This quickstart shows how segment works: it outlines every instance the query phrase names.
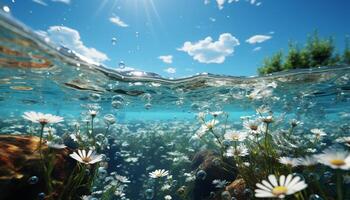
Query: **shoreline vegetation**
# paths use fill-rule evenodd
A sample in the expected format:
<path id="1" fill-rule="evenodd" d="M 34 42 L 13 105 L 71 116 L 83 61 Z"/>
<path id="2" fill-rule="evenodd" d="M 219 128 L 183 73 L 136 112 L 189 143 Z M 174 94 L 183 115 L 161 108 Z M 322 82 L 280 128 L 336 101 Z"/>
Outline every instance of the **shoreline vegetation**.
<path id="1" fill-rule="evenodd" d="M 265 75 L 276 72 L 285 71 L 293 69 L 300 69 L 321 67 L 325 66 L 329 66 L 350 65 L 350 38 L 346 36 L 345 43 L 345 48 L 341 53 L 335 48 L 334 41 L 333 37 L 321 38 L 316 30 L 311 36 L 310 34 L 306 43 L 307 44 L 301 45 L 296 42 L 290 42 L 289 44 L 288 51 L 286 55 L 283 54 L 282 49 L 270 57 L 266 57 L 261 65 L 258 69 L 258 75 Z"/>

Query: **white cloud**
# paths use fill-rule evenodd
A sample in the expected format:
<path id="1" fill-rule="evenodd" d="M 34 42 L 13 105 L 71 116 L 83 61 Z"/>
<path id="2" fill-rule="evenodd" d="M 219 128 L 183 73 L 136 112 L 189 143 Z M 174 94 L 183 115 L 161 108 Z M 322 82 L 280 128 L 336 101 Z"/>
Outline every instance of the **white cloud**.
<path id="1" fill-rule="evenodd" d="M 67 4 L 70 4 L 71 0 L 50 0 L 54 2 L 59 2 Z"/>
<path id="2" fill-rule="evenodd" d="M 259 51 L 263 48 L 261 47 L 256 47 L 252 50 L 255 52 L 255 51 Z"/>
<path id="3" fill-rule="evenodd" d="M 52 26 L 46 31 L 36 31 L 36 32 L 39 36 L 44 37 L 45 41 L 49 41 L 57 45 L 61 45 L 73 51 L 77 54 L 78 54 L 80 58 L 88 62 L 97 64 L 107 60 L 109 60 L 108 56 L 105 54 L 99 51 L 94 48 L 85 46 L 85 45 L 81 40 L 80 33 L 76 30 L 68 27 L 62 26 Z"/>
<path id="4" fill-rule="evenodd" d="M 246 40 L 246 42 L 252 44 L 261 43 L 266 41 L 272 38 L 272 36 L 264 35 L 255 35 Z"/>
<path id="5" fill-rule="evenodd" d="M 225 4 L 227 3 L 229 4 L 239 2 L 239 0 L 216 0 L 217 5 L 220 10 L 223 9 Z M 260 6 L 263 3 L 259 2 L 255 1 L 257 0 L 244 0 L 247 2 L 251 4 L 252 5 Z M 206 5 L 210 3 L 210 0 L 204 0 L 204 4 Z"/>
<path id="6" fill-rule="evenodd" d="M 41 0 L 32 0 L 32 1 L 41 5 L 45 6 L 49 5 L 45 2 L 47 1 Z M 68 4 L 72 3 L 71 2 L 71 0 L 50 0 L 53 2 L 58 2 Z"/>
<path id="7" fill-rule="evenodd" d="M 111 17 L 109 18 L 110 22 L 113 22 L 111 23 L 118 25 L 116 26 L 124 27 L 128 27 L 129 25 L 125 23 L 125 22 L 120 19 L 120 17 L 116 16 L 115 17 Z"/>
<path id="8" fill-rule="evenodd" d="M 168 67 L 170 68 L 165 69 L 164 71 L 170 74 L 172 74 L 176 73 L 176 68 Z"/>
<path id="9" fill-rule="evenodd" d="M 160 56 L 157 58 L 163 61 L 165 63 L 171 64 L 173 62 L 172 58 L 173 60 L 173 56 L 171 55 L 163 55 L 165 56 Z"/>
<path id="10" fill-rule="evenodd" d="M 31 0 L 34 2 L 44 6 L 47 6 L 47 3 L 42 0 Z"/>
<path id="11" fill-rule="evenodd" d="M 229 33 L 224 33 L 219 36 L 219 38 L 217 41 L 213 41 L 212 37 L 207 37 L 204 39 L 194 43 L 188 41 L 184 43 L 183 47 L 182 47 L 177 50 L 182 51 L 183 51 L 189 54 L 188 55 L 192 56 L 194 60 L 196 60 L 201 63 L 215 63 L 219 64 L 224 62 L 226 57 L 234 53 L 234 47 L 239 45 L 240 44 L 238 39 L 233 36 Z"/>

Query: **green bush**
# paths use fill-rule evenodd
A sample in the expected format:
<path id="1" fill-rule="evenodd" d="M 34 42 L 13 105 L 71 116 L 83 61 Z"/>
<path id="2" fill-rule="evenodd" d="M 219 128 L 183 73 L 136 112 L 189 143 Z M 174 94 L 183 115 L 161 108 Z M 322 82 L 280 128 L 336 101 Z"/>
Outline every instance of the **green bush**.
<path id="1" fill-rule="evenodd" d="M 301 50 L 297 43 L 292 42 L 289 44 L 288 53 L 285 57 L 282 56 L 282 52 L 278 52 L 270 58 L 265 58 L 264 62 L 260 68 L 258 68 L 258 73 L 261 75 L 292 69 L 309 68 L 325 66 L 332 66 L 342 64 L 350 64 L 350 54 L 349 39 L 346 40 L 346 44 L 344 52 L 342 56 L 335 52 L 335 48 L 334 43 L 332 37 L 326 38 L 320 38 L 317 31 L 316 31 L 308 38 L 307 42 Z"/>
<path id="2" fill-rule="evenodd" d="M 342 59 L 343 64 L 345 64 L 350 65 L 350 46 L 349 48 L 350 44 L 349 37 L 347 37 L 345 43 L 345 47 Z"/>

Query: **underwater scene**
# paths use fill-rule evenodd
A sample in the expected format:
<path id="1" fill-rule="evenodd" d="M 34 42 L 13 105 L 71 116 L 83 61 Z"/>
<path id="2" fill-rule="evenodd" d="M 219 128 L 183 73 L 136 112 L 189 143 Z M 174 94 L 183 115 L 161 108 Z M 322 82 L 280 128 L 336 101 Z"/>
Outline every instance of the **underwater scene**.
<path id="1" fill-rule="evenodd" d="M 113 24 L 122 39 L 125 30 L 140 28 L 135 20 L 124 21 L 118 16 L 127 13 L 128 1 L 28 0 L 0 1 L 0 200 L 226 200 L 280 199 L 311 200 L 350 200 L 350 45 L 348 37 L 350 30 L 349 22 L 343 18 L 350 8 L 350 1 L 309 1 L 310 5 L 305 5 L 306 9 L 315 8 L 310 16 L 325 20 L 332 15 L 333 32 L 326 32 L 329 28 L 327 24 L 296 21 L 308 27 L 299 37 L 302 42 L 289 41 L 299 30 L 292 30 L 293 22 L 284 25 L 291 34 L 281 41 L 274 31 L 244 39 L 233 36 L 234 30 L 225 29 L 225 24 L 216 24 L 219 36 L 206 28 L 206 24 L 218 23 L 220 15 L 229 20 L 236 17 L 232 9 L 237 6 L 247 12 L 252 9 L 272 8 L 271 1 L 236 0 L 188 1 L 180 0 L 176 3 L 183 7 L 175 8 L 175 1 L 129 0 L 135 4 L 140 3 L 140 18 L 150 18 L 144 12 L 150 15 L 166 15 L 156 9 L 170 3 L 167 12 L 171 15 L 190 16 L 203 15 L 214 16 L 201 23 L 199 32 L 194 32 L 191 40 L 172 46 L 172 41 L 147 42 L 152 39 L 137 31 L 127 43 L 139 42 L 135 52 L 121 53 L 124 45 L 120 38 L 110 36 L 102 30 L 87 29 L 85 36 L 97 34 L 106 41 L 117 57 L 113 61 L 111 53 L 107 55 L 92 47 L 93 42 L 82 43 L 85 37 L 74 29 L 64 25 L 69 19 L 64 18 L 62 24 L 54 26 L 48 18 L 61 18 L 59 13 L 79 9 L 98 9 L 114 9 L 113 14 L 106 12 L 106 24 Z M 192 34 L 187 30 L 166 30 L 177 37 Z M 288 6 L 280 5 L 281 9 L 296 9 L 293 4 L 309 4 L 302 1 L 291 1 Z M 89 20 L 82 14 L 70 18 L 78 24 Z M 268 46 L 268 40 L 278 40 L 276 49 Z M 195 5 L 199 7 L 197 15 L 187 8 Z M 335 9 L 324 17 L 322 9 Z M 42 26 L 37 26 L 36 21 L 49 21 Z M 241 61 L 231 61 L 241 56 L 246 58 Z M 151 28 L 157 33 L 157 21 Z M 175 49 L 173 53 L 159 45 Z M 239 51 L 239 47 L 248 48 L 247 52 Z M 158 56 L 150 56 L 155 48 Z M 270 14 L 273 18 L 284 12 Z M 162 51 L 173 54 L 160 56 Z M 259 32 L 261 27 L 250 32 Z M 209 14 L 207 9 L 216 10 Z M 175 21 L 173 26 L 181 27 Z M 214 36 L 205 38 L 202 34 Z"/>

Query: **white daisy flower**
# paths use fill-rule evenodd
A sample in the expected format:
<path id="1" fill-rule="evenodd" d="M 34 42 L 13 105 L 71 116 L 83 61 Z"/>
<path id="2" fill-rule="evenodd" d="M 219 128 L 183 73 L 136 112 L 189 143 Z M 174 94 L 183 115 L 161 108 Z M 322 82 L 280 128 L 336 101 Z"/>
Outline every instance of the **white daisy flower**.
<path id="1" fill-rule="evenodd" d="M 88 114 L 89 112 L 89 114 L 92 118 L 96 117 L 97 113 L 98 115 L 98 110 L 93 109 L 89 109 Z"/>
<path id="2" fill-rule="evenodd" d="M 71 155 L 70 153 L 70 157 L 71 157 L 81 163 L 88 164 L 93 164 L 102 161 L 103 156 L 102 155 L 98 155 L 94 154 L 92 150 L 90 150 L 87 152 L 84 150 L 77 150 L 78 153 L 74 152 Z"/>
<path id="3" fill-rule="evenodd" d="M 122 183 L 130 183 L 130 181 L 126 176 L 122 176 L 117 174 L 118 175 L 115 175 L 116 180 L 120 181 Z"/>
<path id="4" fill-rule="evenodd" d="M 336 138 L 336 142 L 345 144 L 346 146 L 350 147 L 350 137 L 341 137 L 337 139 Z"/>
<path id="5" fill-rule="evenodd" d="M 314 128 L 314 129 L 309 130 L 312 132 L 310 133 L 313 133 L 315 135 L 316 139 L 320 140 L 322 137 L 328 135 L 321 129 Z"/>
<path id="6" fill-rule="evenodd" d="M 350 168 L 350 152 L 345 150 L 333 149 L 325 149 L 322 154 L 316 155 L 316 158 L 318 158 L 318 162 L 322 164 L 326 165 L 334 169 L 338 169 L 349 170 Z"/>
<path id="7" fill-rule="evenodd" d="M 249 154 L 248 149 L 243 145 L 241 144 L 236 147 L 237 148 L 232 147 L 228 148 L 226 152 L 226 156 L 229 157 L 243 157 Z"/>
<path id="8" fill-rule="evenodd" d="M 150 173 L 149 174 L 150 178 L 156 178 L 154 179 L 164 177 L 168 175 L 170 173 L 166 170 L 162 169 L 158 169 Z"/>
<path id="9" fill-rule="evenodd" d="M 295 127 L 303 123 L 295 119 L 292 119 L 290 122 L 291 126 Z"/>
<path id="10" fill-rule="evenodd" d="M 210 112 L 210 114 L 214 117 L 216 117 L 224 113 L 222 112 L 224 111 L 217 111 L 213 112 Z"/>
<path id="11" fill-rule="evenodd" d="M 213 129 L 215 126 L 215 125 L 219 123 L 219 121 L 214 119 L 204 124 L 198 129 L 196 133 L 199 138 L 200 138 L 204 135 L 209 131 Z"/>
<path id="12" fill-rule="evenodd" d="M 259 117 L 259 119 L 260 121 L 268 124 L 268 123 L 272 123 L 274 120 L 272 115 L 267 115 L 269 116 L 265 116 Z"/>
<path id="13" fill-rule="evenodd" d="M 49 114 L 44 114 L 40 112 L 37 112 L 32 111 L 28 112 L 23 112 L 25 113 L 21 116 L 24 118 L 34 123 L 39 123 L 43 125 L 49 124 L 49 123 L 53 124 L 54 123 L 58 123 L 63 121 L 63 119 L 62 117 Z"/>
<path id="14" fill-rule="evenodd" d="M 171 186 L 170 184 L 164 184 L 161 188 L 162 191 L 166 191 L 170 190 Z"/>
<path id="15" fill-rule="evenodd" d="M 284 200 L 285 196 L 293 194 L 302 190 L 306 188 L 307 184 L 298 176 L 293 177 L 293 176 L 294 175 L 290 174 L 286 177 L 285 175 L 281 175 L 279 178 L 279 183 L 275 175 L 269 175 L 268 177 L 268 181 L 264 180 L 263 179 L 262 183 L 258 183 L 255 185 L 259 188 L 255 190 L 255 197 L 260 198 L 279 198 Z"/>
<path id="16" fill-rule="evenodd" d="M 204 112 L 199 112 L 197 115 L 198 119 L 203 120 L 205 119 L 206 113 Z"/>
<path id="17" fill-rule="evenodd" d="M 261 124 L 259 120 L 248 120 L 243 122 L 243 127 L 249 131 L 249 133 L 254 134 L 252 135 L 257 135 L 261 133 L 262 131 L 262 129 Z"/>
<path id="18" fill-rule="evenodd" d="M 280 157 L 279 160 L 280 163 L 286 165 L 293 167 L 295 167 L 299 165 L 299 160 L 295 158 L 287 157 Z"/>
<path id="19" fill-rule="evenodd" d="M 306 157 L 298 158 L 297 157 L 299 165 L 306 166 L 312 166 L 318 164 L 318 162 L 315 157 L 316 156 L 304 156 Z"/>
<path id="20" fill-rule="evenodd" d="M 169 195 L 167 195 L 163 198 L 166 200 L 172 200 L 172 197 Z"/>
<path id="21" fill-rule="evenodd" d="M 227 132 L 224 136 L 225 139 L 231 141 L 244 141 L 246 139 L 247 135 L 245 132 L 233 131 L 227 131 Z"/>
<path id="22" fill-rule="evenodd" d="M 258 114 L 262 114 L 267 113 L 271 111 L 270 107 L 266 105 L 261 105 L 260 107 L 256 109 L 256 111 Z"/>
<path id="23" fill-rule="evenodd" d="M 214 128 L 217 123 L 218 125 L 219 121 L 214 119 L 210 121 L 205 124 L 208 131 L 209 130 L 210 130 Z"/>

